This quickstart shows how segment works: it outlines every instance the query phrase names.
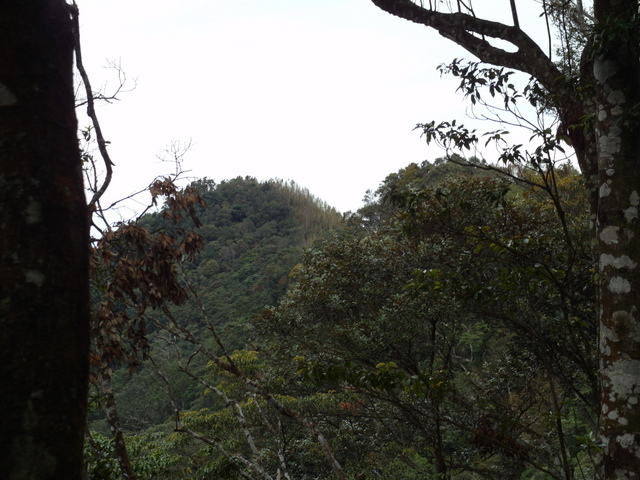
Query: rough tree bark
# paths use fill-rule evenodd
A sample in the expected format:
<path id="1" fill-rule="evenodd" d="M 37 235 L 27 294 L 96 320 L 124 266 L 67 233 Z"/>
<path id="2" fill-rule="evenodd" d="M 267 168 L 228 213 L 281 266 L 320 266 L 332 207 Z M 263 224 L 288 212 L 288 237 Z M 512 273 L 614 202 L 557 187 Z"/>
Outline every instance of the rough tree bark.
<path id="1" fill-rule="evenodd" d="M 589 194 L 593 226 L 594 252 L 599 263 L 600 376 L 601 384 L 600 402 L 601 412 L 599 428 L 603 447 L 602 458 L 602 477 L 608 480 L 640 479 L 640 325 L 638 320 L 640 300 L 640 222 L 637 215 L 640 204 L 640 80 L 638 0 L 595 0 L 592 36 L 582 56 L 582 68 L 577 82 L 567 82 L 555 64 L 516 23 L 511 26 L 459 12 L 440 12 L 430 9 L 424 2 L 405 0 L 371 0 L 375 5 L 388 13 L 435 29 L 443 36 L 455 42 L 484 62 L 530 74 L 547 90 L 564 125 L 570 126 L 569 133 Z M 511 52 L 492 45 L 490 39 L 504 40 L 511 45 Z M 575 4 L 576 13 L 583 14 L 582 1 Z M 515 12 L 515 1 L 510 5 Z"/>
<path id="2" fill-rule="evenodd" d="M 599 259 L 600 307 L 600 354 L 601 400 L 600 432 L 604 446 L 604 471 L 606 479 L 640 479 L 640 326 L 638 322 L 640 299 L 640 227 L 638 208 L 640 200 L 640 119 L 637 114 L 640 103 L 640 67 L 637 28 L 638 2 L 629 0 L 617 2 L 598 0 L 594 2 L 595 15 L 600 23 L 596 31 L 599 36 L 594 64 L 597 112 L 595 129 L 599 178 L 599 201 L 596 221 Z"/>
<path id="3" fill-rule="evenodd" d="M 33 0 L 0 2 L 0 254 L 3 262 L 0 271 L 0 403 L 0 473 L 6 479 L 80 479 L 82 475 L 82 452 L 88 378 L 88 337 L 89 315 L 88 274 L 88 219 L 83 189 L 73 91 L 73 31 L 67 4 L 62 0 Z"/>

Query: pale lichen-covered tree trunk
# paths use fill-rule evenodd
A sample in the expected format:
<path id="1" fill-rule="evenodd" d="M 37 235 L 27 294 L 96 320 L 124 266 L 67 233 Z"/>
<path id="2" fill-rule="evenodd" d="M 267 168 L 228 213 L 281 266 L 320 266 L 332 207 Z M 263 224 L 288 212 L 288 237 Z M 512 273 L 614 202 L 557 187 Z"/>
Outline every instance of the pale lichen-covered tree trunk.
<path id="1" fill-rule="evenodd" d="M 82 452 L 88 378 L 88 337 L 89 315 L 88 274 L 88 219 L 84 196 L 74 103 L 73 76 L 73 34 L 67 4 L 62 0 L 0 1 L 0 253 L 2 265 L 0 272 L 0 477 L 4 479 L 80 479 L 82 475 Z"/>
<path id="2" fill-rule="evenodd" d="M 600 430 L 603 445 L 604 479 L 640 479 L 640 310 L 640 221 L 639 217 L 640 197 L 640 68 L 637 29 L 638 2 L 629 0 L 616 2 L 597 0 L 595 4 L 598 37 L 594 54 L 594 72 L 598 110 L 595 126 L 599 180 L 599 198 L 596 222 L 599 260 L 600 349 L 601 403 Z"/>

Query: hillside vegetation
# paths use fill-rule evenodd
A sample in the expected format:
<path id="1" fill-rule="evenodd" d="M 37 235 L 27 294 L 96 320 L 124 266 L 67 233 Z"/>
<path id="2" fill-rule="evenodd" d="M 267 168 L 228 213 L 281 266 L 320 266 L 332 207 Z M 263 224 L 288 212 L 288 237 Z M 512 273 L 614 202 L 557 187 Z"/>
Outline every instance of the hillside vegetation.
<path id="1" fill-rule="evenodd" d="M 203 236 L 203 249 L 196 258 L 181 264 L 183 282 L 187 282 L 193 301 L 171 308 L 172 314 L 195 334 L 207 341 L 211 339 L 210 326 L 216 326 L 227 348 L 232 350 L 245 347 L 248 341 L 247 320 L 264 308 L 275 305 L 284 294 L 290 281 L 289 273 L 300 260 L 303 249 L 333 230 L 345 228 L 342 215 L 294 183 L 277 180 L 262 182 L 250 177 L 238 178 L 217 183 L 205 178 L 192 184 L 201 194 L 206 206 L 197 208 L 197 215 L 203 225 L 196 231 Z M 164 423 L 173 411 L 164 387 L 145 370 L 132 376 L 123 368 L 115 372 L 114 384 L 124 428 L 135 431 Z M 171 356 L 167 361 L 168 374 L 180 400 L 181 406 L 186 409 L 203 402 L 203 392 L 189 379 L 179 374 Z M 143 217 L 139 223 L 153 234 L 180 229 L 190 229 L 189 221 L 183 220 L 175 225 L 159 213 Z M 159 333 L 151 323 L 148 327 L 153 341 L 152 351 L 162 348 Z M 93 414 L 94 427 L 106 434 L 108 430 L 99 410 Z M 185 350 L 182 354 L 189 355 L 193 352 Z"/>
<path id="2" fill-rule="evenodd" d="M 388 176 L 360 211 L 343 217 L 293 184 L 237 179 L 216 185 L 206 180 L 196 183 L 208 205 L 198 212 L 204 243 L 200 256 L 181 264 L 190 298 L 180 306 L 164 307 L 149 316 L 150 358 L 134 376 L 119 370 L 115 382 L 133 468 L 139 478 L 308 479 L 548 479 L 592 477 L 598 453 L 595 299 L 585 194 L 579 176 L 568 166 L 515 171 L 465 168 L 448 161 L 409 166 Z M 93 447 L 87 449 L 91 478 L 119 478 L 116 453 L 103 424 L 94 422 Z M 157 214 L 143 221 L 152 231 L 172 228 Z"/>

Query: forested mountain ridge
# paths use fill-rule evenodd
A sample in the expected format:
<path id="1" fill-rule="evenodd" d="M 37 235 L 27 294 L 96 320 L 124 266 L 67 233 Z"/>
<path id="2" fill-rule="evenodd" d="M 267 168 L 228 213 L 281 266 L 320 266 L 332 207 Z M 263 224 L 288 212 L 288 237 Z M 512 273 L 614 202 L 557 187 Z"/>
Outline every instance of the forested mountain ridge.
<path id="1" fill-rule="evenodd" d="M 310 245 L 330 230 L 343 227 L 342 216 L 335 210 L 312 196 L 309 192 L 293 183 L 276 180 L 261 182 L 249 177 L 238 178 L 217 183 L 204 179 L 191 184 L 201 193 L 207 206 L 197 213 L 203 226 L 197 230 L 204 239 L 204 248 L 196 260 L 185 266 L 191 283 L 200 296 L 213 324 L 229 326 L 242 322 L 264 307 L 275 304 L 286 289 L 289 273 L 299 260 L 302 248 Z M 156 221 L 161 221 L 161 215 L 156 215 Z"/>
<path id="2" fill-rule="evenodd" d="M 199 255 L 182 263 L 183 279 L 199 302 L 170 307 L 172 314 L 195 334 L 210 338 L 209 326 L 215 326 L 228 349 L 244 348 L 248 340 L 246 325 L 249 318 L 266 307 L 275 305 L 286 290 L 291 270 L 300 260 L 303 249 L 333 230 L 345 229 L 345 225 L 341 214 L 294 183 L 275 180 L 261 182 L 251 177 L 237 178 L 216 183 L 207 179 L 197 180 L 190 185 L 202 195 L 205 206 L 197 206 L 196 213 L 202 225 L 194 231 L 202 235 L 203 247 Z M 124 429 L 136 431 L 165 422 L 171 414 L 172 408 L 163 387 L 145 374 L 130 375 L 125 368 L 115 371 L 114 386 Z M 194 229 L 187 218 L 174 225 L 159 212 L 146 215 L 138 222 L 153 235 L 178 229 Z M 193 383 L 180 377 L 174 366 L 169 368 L 172 382 L 176 385 L 183 408 L 190 408 L 203 394 Z M 157 331 L 151 323 L 149 331 L 157 347 Z M 106 433 L 108 430 L 101 420 L 95 427 Z M 103 414 L 92 415 L 94 421 Z"/>

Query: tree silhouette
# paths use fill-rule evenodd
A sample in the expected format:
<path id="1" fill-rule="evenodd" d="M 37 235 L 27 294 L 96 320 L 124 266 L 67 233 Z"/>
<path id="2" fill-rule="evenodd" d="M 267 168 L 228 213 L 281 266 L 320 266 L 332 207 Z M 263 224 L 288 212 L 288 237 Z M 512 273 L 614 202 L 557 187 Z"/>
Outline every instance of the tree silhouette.
<path id="1" fill-rule="evenodd" d="M 2 327 L 0 338 L 0 447 L 0 468 L 3 478 L 14 479 L 81 478 L 88 372 L 89 320 L 88 271 L 88 215 L 83 191 L 72 73 L 74 37 L 70 8 L 63 0 L 35 0 L 28 2 L 3 2 L 0 7 L 0 252 L 2 259 L 0 274 L 0 316 Z"/>

